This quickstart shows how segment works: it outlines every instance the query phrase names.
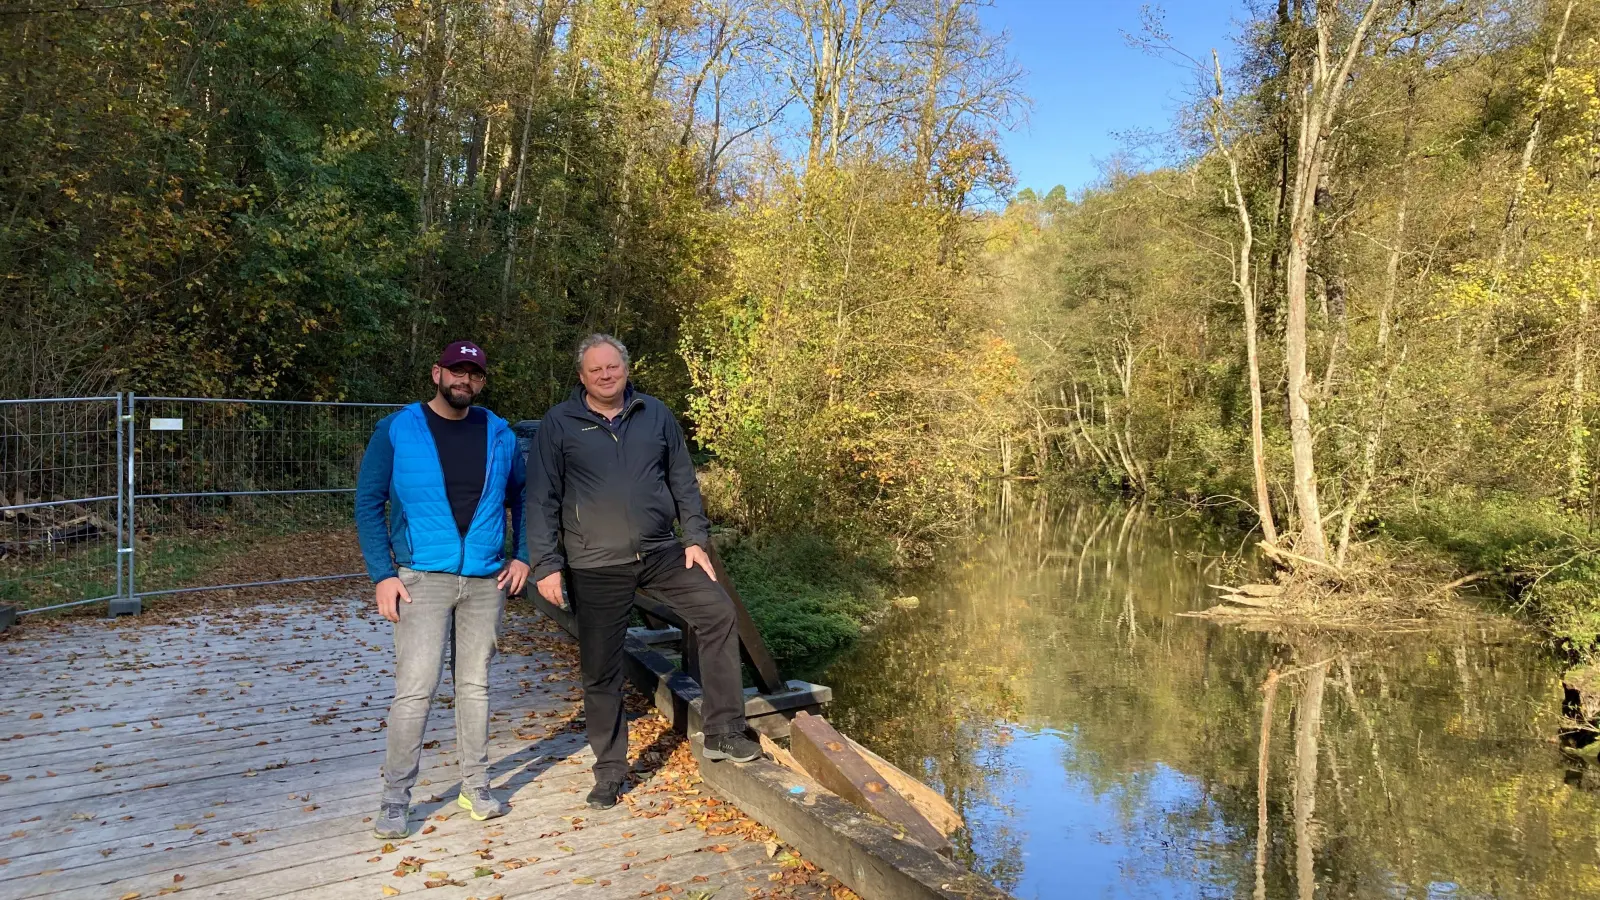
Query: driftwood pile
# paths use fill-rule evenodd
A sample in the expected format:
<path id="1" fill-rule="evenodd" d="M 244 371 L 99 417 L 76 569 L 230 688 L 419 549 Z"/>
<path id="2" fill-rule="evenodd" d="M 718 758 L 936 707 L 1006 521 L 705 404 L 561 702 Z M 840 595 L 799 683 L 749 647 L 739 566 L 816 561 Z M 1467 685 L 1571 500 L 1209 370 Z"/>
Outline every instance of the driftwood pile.
<path id="1" fill-rule="evenodd" d="M 1286 588 L 1281 584 L 1243 584 L 1238 586 L 1220 585 L 1208 585 L 1221 592 L 1220 603 L 1203 610 L 1179 614 L 1184 616 L 1203 618 L 1251 618 L 1273 615 L 1281 611 Z"/>

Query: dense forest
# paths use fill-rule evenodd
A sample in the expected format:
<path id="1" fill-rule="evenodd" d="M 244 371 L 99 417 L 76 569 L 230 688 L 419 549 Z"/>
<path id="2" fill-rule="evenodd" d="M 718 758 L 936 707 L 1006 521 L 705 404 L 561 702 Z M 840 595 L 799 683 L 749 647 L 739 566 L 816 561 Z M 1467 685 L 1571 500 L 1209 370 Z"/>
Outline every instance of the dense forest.
<path id="1" fill-rule="evenodd" d="M 1239 63 L 1231 72 L 1200 48 L 1175 48 L 1154 14 L 1133 38 L 1153 55 L 1192 68 L 1195 98 L 1169 137 L 1179 163 L 1141 172 L 1112 170 L 1103 185 L 1078 197 L 1024 193 L 988 226 L 1009 291 L 1008 329 L 1023 362 L 1036 423 L 1031 445 L 1042 466 L 1084 473 L 1129 492 L 1182 498 L 1199 506 L 1231 509 L 1308 569 L 1355 568 L 1443 554 L 1446 562 L 1494 576 L 1561 639 L 1581 649 L 1600 634 L 1595 549 L 1594 306 L 1600 286 L 1595 222 L 1600 206 L 1600 13 L 1593 3 L 1437 2 L 1284 3 L 1259 8 L 1240 36 Z"/>
<path id="2" fill-rule="evenodd" d="M 0 7 L 0 396 L 78 396 L 118 389 L 205 396 L 396 401 L 418 395 L 436 348 L 460 336 L 480 341 L 493 359 L 487 402 L 509 417 L 535 416 L 571 386 L 570 348 L 588 330 L 613 331 L 634 348 L 636 381 L 684 413 L 708 458 L 707 488 L 720 517 L 749 531 L 793 535 L 899 567 L 925 562 L 963 536 L 995 479 L 1021 475 L 1185 502 L 1258 530 L 1283 561 L 1338 574 L 1421 558 L 1499 579 L 1561 641 L 1582 650 L 1600 636 L 1594 369 L 1600 199 L 1600 8 L 1573 0 L 1283 0 L 1245 3 L 1234 47 L 1176 47 L 1153 8 L 1129 36 L 1158 64 L 1192 70 L 1193 98 L 1175 123 L 1082 193 L 1017 191 L 997 140 L 1027 114 L 1020 70 L 973 0 L 246 0 L 114 3 L 14 0 Z"/>
<path id="3" fill-rule="evenodd" d="M 592 329 L 617 333 L 634 350 L 636 382 L 694 417 L 700 445 L 725 461 L 735 492 L 729 514 L 777 528 L 820 530 L 925 557 L 990 469 L 1017 372 L 975 278 L 974 208 L 1011 188 L 994 136 L 1024 108 L 1002 38 L 981 29 L 974 0 L 477 0 L 82 4 L 41 0 L 0 6 L 0 207 L 0 395 L 81 396 L 119 387 L 177 395 L 390 401 L 418 396 L 440 345 L 470 335 L 493 360 L 487 402 L 509 417 L 536 416 L 570 389 L 575 340 Z"/>

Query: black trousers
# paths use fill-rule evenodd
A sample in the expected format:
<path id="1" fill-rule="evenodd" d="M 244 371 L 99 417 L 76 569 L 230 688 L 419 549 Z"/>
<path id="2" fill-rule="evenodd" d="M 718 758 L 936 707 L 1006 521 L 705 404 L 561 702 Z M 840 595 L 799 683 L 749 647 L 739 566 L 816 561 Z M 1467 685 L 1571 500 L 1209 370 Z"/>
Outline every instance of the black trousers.
<path id="1" fill-rule="evenodd" d="M 622 780 L 627 771 L 627 730 L 623 707 L 624 643 L 637 589 L 657 590 L 693 630 L 699 655 L 704 731 L 707 735 L 741 732 L 745 729 L 743 687 L 734 607 L 728 595 L 698 567 L 685 569 L 685 549 L 676 546 L 650 553 L 642 560 L 618 566 L 570 570 L 570 594 L 578 624 L 587 736 L 596 758 L 594 772 L 597 781 Z"/>

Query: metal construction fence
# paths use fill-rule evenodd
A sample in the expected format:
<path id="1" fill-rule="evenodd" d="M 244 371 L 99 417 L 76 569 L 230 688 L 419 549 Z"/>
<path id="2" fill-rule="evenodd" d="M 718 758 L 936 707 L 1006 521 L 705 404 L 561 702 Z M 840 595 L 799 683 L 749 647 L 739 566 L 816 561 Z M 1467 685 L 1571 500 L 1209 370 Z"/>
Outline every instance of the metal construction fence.
<path id="1" fill-rule="evenodd" d="M 143 599 L 181 593 L 353 578 L 361 574 L 348 536 L 355 483 L 362 453 L 377 421 L 399 405 L 165 397 L 122 394 L 103 397 L 0 400 L 0 605 L 14 606 L 21 615 L 104 602 L 112 614 L 138 611 Z M 304 540 L 304 551 L 287 560 L 269 559 L 260 548 Z"/>

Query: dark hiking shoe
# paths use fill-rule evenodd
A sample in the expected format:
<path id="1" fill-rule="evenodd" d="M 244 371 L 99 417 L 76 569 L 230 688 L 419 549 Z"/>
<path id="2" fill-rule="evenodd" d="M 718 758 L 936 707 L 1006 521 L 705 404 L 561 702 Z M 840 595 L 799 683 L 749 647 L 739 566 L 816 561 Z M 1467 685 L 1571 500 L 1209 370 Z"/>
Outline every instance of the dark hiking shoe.
<path id="1" fill-rule="evenodd" d="M 610 809 L 618 803 L 624 784 L 620 781 L 598 781 L 587 797 L 587 803 L 590 808 L 599 810 Z"/>
<path id="2" fill-rule="evenodd" d="M 392 840 L 405 838 L 409 834 L 408 823 L 408 805 L 403 803 L 383 802 L 380 807 L 380 811 L 374 823 L 374 835 L 381 840 Z"/>
<path id="3" fill-rule="evenodd" d="M 468 812 L 471 818 L 477 822 L 502 816 L 508 812 L 507 806 L 493 795 L 486 786 L 461 789 L 458 798 L 457 805 Z"/>
<path id="4" fill-rule="evenodd" d="M 755 760 L 763 754 L 759 744 L 740 732 L 705 736 L 704 755 L 707 760 L 730 760 L 741 763 Z"/>

